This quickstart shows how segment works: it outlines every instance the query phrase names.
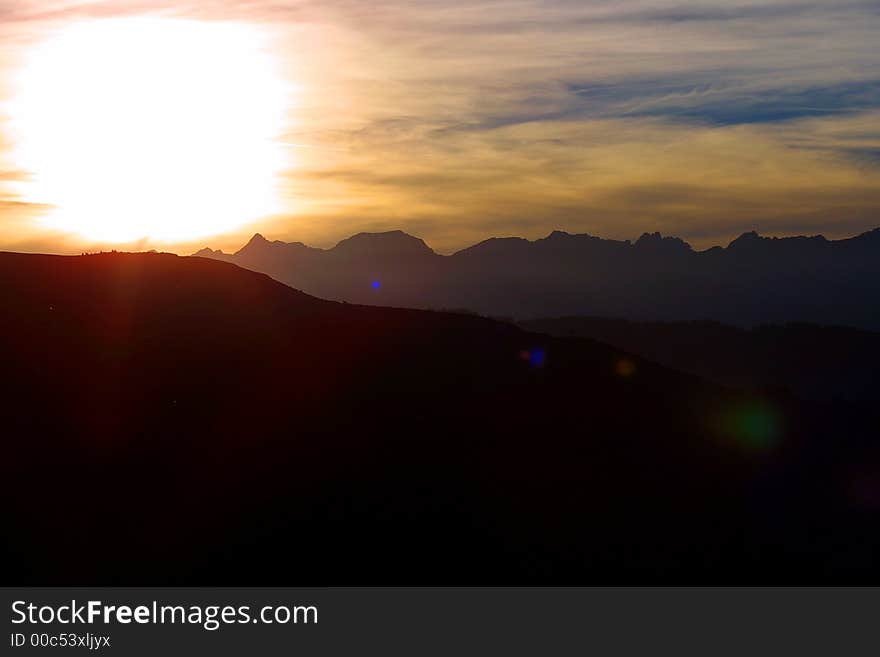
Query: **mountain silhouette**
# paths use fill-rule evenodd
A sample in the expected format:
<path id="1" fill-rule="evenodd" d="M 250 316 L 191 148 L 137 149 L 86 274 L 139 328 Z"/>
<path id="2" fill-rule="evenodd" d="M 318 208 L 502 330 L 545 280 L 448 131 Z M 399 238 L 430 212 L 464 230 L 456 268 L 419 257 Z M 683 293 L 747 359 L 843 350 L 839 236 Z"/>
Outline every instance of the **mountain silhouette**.
<path id="1" fill-rule="evenodd" d="M 229 263 L 165 254 L 104 254 L 70 257 L 0 253 L 0 335 L 2 442 L 5 471 L 2 483 L 6 583 L 166 584 L 443 584 L 877 581 L 879 474 L 875 407 L 806 403 L 783 394 L 740 392 L 665 368 L 589 339 L 549 337 L 478 316 L 344 304 L 321 300 Z M 312 252 L 301 245 L 276 246 L 255 238 L 247 250 Z M 414 255 L 425 249 L 402 235 Z"/>
<path id="2" fill-rule="evenodd" d="M 799 396 L 819 400 L 838 398 L 858 402 L 880 402 L 880 381 L 876 374 L 880 369 L 880 333 L 844 327 L 801 324 L 767 325 L 744 329 L 713 322 L 634 322 L 629 320 L 587 317 L 564 317 L 525 321 L 520 324 L 526 329 L 558 336 L 576 336 L 594 339 L 638 355 L 674 369 L 691 373 L 729 386 L 755 390 L 784 388 Z"/>
<path id="3" fill-rule="evenodd" d="M 650 321 L 708 320 L 741 326 L 790 322 L 844 325 L 880 331 L 880 313 L 876 313 L 876 299 L 880 298 L 880 228 L 853 238 L 829 241 L 822 236 L 770 238 L 747 232 L 727 245 L 697 252 L 681 239 L 648 232 L 633 243 L 555 231 L 543 239 L 492 238 L 448 256 L 437 255 L 422 241 L 399 231 L 356 235 L 327 250 L 310 248 L 300 243 L 270 242 L 258 235 L 232 255 L 205 249 L 194 255 L 224 260 L 267 274 L 280 281 L 320 297 L 354 303 L 440 309 L 467 309 L 484 315 L 522 319 L 573 315 L 601 316 Z"/>

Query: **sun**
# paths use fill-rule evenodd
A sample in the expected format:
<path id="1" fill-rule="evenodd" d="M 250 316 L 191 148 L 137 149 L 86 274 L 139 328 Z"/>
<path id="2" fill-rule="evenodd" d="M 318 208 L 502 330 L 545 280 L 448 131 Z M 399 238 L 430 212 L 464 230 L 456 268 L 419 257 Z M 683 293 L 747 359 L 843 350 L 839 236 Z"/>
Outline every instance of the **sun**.
<path id="1" fill-rule="evenodd" d="M 28 200 L 54 208 L 43 220 L 51 227 L 92 239 L 119 242 L 144 238 L 160 241 L 179 241 L 225 231 L 279 210 L 278 178 L 286 163 L 281 137 L 291 91 L 280 75 L 258 27 L 243 24 L 146 17 L 96 20 L 71 25 L 34 47 L 20 73 L 19 91 L 11 106 L 17 165 L 30 175 L 25 194 Z"/>

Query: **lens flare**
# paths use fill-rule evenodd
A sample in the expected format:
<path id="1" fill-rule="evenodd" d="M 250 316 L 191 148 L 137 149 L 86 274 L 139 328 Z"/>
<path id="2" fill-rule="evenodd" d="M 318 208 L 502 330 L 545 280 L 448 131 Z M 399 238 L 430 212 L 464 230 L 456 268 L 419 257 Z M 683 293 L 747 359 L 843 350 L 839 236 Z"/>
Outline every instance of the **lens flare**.
<path id="1" fill-rule="evenodd" d="M 542 347 L 533 347 L 533 348 L 521 350 L 518 355 L 520 360 L 527 362 L 532 368 L 542 368 L 546 363 L 547 355 L 546 350 Z"/>
<path id="2" fill-rule="evenodd" d="M 720 427 L 722 434 L 739 446 L 751 450 L 759 451 L 773 448 L 779 443 L 782 437 L 782 419 L 778 411 L 766 402 L 750 402 L 727 410 L 721 419 Z"/>

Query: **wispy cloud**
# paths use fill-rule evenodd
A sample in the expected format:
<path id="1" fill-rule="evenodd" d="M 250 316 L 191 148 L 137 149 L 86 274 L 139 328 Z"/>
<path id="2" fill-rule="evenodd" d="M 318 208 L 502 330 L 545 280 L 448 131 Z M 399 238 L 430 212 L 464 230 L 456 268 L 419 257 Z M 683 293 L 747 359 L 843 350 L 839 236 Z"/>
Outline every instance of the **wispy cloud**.
<path id="1" fill-rule="evenodd" d="M 286 180 L 290 213 L 267 224 L 275 235 L 327 243 L 357 228 L 415 228 L 439 247 L 449 249 L 493 233 L 543 234 L 557 227 L 627 238 L 649 228 L 683 235 L 698 242 L 722 240 L 745 229 L 813 231 L 841 234 L 876 225 L 880 203 L 880 85 L 876 36 L 880 31 L 880 2 L 872 0 L 688 2 L 677 0 L 374 0 L 305 0 L 294 2 L 244 0 L 80 2 L 44 0 L 0 5 L 4 34 L 33 34 L 64 21 L 146 12 L 206 19 L 262 22 L 274 35 L 287 72 L 302 87 L 284 140 L 297 145 L 298 164 Z"/>

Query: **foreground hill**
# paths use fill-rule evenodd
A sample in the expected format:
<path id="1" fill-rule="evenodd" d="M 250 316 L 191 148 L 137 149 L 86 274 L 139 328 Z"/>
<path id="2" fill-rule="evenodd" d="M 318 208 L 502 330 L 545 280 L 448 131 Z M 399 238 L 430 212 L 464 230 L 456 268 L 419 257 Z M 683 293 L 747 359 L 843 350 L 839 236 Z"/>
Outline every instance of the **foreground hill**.
<path id="1" fill-rule="evenodd" d="M 522 319 L 577 315 L 616 317 L 639 320 L 712 320 L 735 325 L 799 322 L 851 326 L 880 331 L 880 314 L 875 311 L 880 292 L 880 228 L 852 238 L 833 241 L 820 237 L 769 238 L 748 232 L 724 247 L 695 252 L 684 240 L 647 233 L 633 243 L 555 231 L 544 239 L 494 238 L 448 256 L 437 255 L 421 240 L 399 231 L 356 235 L 327 250 L 311 248 L 299 243 L 270 242 L 257 233 L 244 248 L 231 255 L 205 248 L 196 255 L 229 261 L 267 274 L 294 287 L 324 298 L 360 303 L 421 308 L 461 308 L 487 315 Z"/>
<path id="2" fill-rule="evenodd" d="M 837 398 L 865 402 L 880 402 L 880 333 L 842 327 L 801 324 L 769 325 L 745 329 L 709 322 L 635 322 L 626 320 L 588 317 L 565 317 L 533 320 L 520 323 L 526 329 L 558 336 L 574 336 L 594 339 L 639 355 L 671 368 L 692 373 L 723 384 L 750 389 L 785 388 L 800 396 L 817 400 Z"/>
<path id="3" fill-rule="evenodd" d="M 878 581 L 880 475 L 874 419 L 845 407 L 807 406 L 788 398 L 741 394 L 639 360 L 593 341 L 544 337 L 480 317 L 330 303 L 305 295 L 257 273 L 208 259 L 156 254 L 107 254 L 78 257 L 0 254 L 0 348 L 3 463 L 4 583 L 367 584 L 471 584 L 504 583 Z"/>

